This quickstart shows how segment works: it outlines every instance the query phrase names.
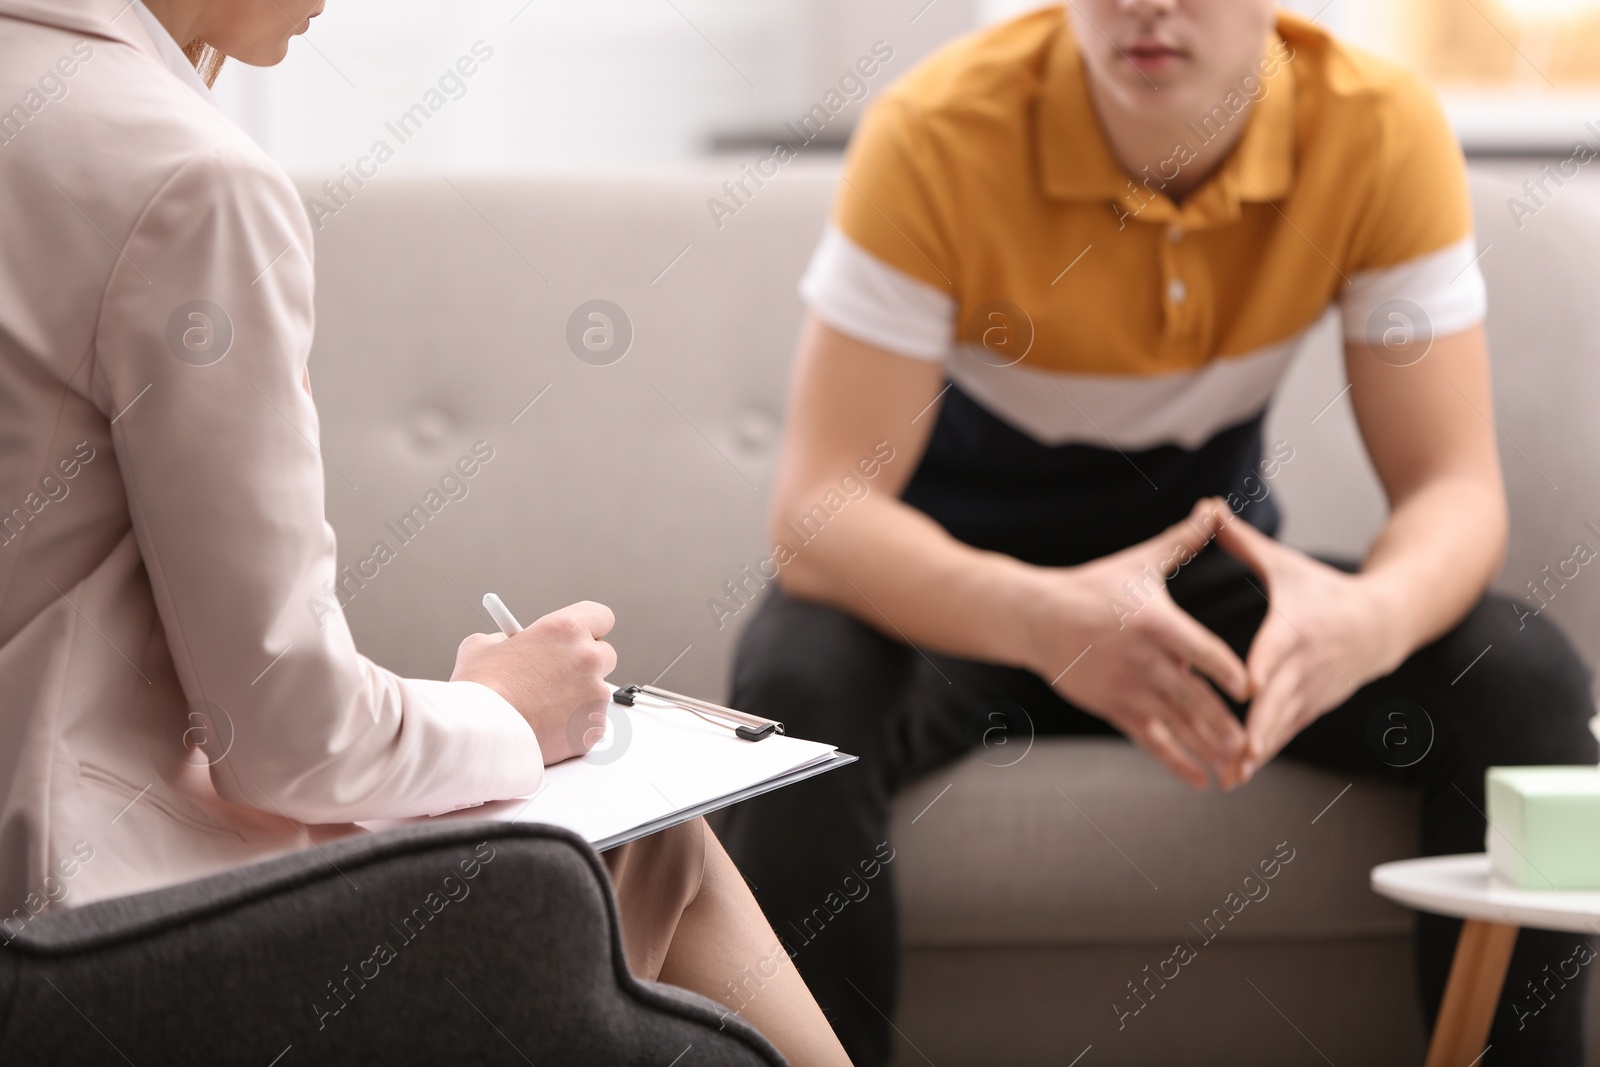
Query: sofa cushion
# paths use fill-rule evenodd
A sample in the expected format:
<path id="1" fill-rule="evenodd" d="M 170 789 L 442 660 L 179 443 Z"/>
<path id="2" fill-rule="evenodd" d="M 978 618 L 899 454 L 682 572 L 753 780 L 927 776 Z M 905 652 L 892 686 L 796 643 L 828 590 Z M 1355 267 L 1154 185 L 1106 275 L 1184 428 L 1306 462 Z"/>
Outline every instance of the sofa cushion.
<path id="1" fill-rule="evenodd" d="M 796 284 L 824 222 L 835 170 L 795 161 L 719 229 L 704 205 L 738 164 L 647 177 L 383 179 L 372 182 L 317 232 L 318 324 L 309 371 L 320 414 L 330 520 L 337 531 L 340 563 L 355 566 L 385 541 L 394 555 L 347 586 L 345 610 L 360 648 L 383 665 L 410 675 L 448 677 L 457 644 L 468 632 L 495 628 L 477 605 L 484 591 L 496 590 L 523 621 L 582 598 L 600 600 L 616 610 L 619 683 L 648 682 L 672 665 L 660 684 L 713 699 L 723 694 L 739 619 L 718 619 L 707 603 L 764 554 L 764 507 L 773 476 L 789 366 L 801 316 Z M 580 358 L 568 342 L 569 321 L 596 298 L 618 305 L 631 323 L 631 346 L 615 363 Z M 415 536 L 402 543 L 390 529 L 481 439 L 494 455 Z"/>
<path id="2" fill-rule="evenodd" d="M 1416 854 L 1416 793 L 1389 785 L 1354 779 L 1281 759 L 1266 766 L 1250 784 L 1231 794 L 1193 792 L 1140 750 L 1118 739 L 1037 739 L 1024 757 L 1001 749 L 981 749 L 947 771 L 928 776 L 897 799 L 892 835 L 908 946 L 1102 945 L 1224 937 L 1231 943 L 1261 939 L 1364 936 L 1403 933 L 1411 928 L 1410 913 L 1374 895 L 1366 884 L 1371 865 Z M 1292 853 L 1268 881 L 1259 864 Z"/>

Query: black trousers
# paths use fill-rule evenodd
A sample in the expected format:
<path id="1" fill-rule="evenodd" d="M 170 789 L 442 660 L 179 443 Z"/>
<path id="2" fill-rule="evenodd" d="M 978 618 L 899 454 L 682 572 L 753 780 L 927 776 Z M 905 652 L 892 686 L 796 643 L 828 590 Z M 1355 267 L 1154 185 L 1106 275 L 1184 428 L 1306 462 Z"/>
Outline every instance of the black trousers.
<path id="1" fill-rule="evenodd" d="M 773 591 L 742 634 L 734 670 L 733 705 L 784 722 L 795 735 L 825 739 L 860 757 L 859 763 L 733 808 L 721 835 L 777 931 L 801 920 L 835 888 L 840 871 L 852 869 L 888 837 L 889 798 L 902 786 L 975 748 L 995 723 L 990 712 L 1020 704 L 1040 734 L 1107 735 L 1115 728 L 1059 698 L 1045 681 L 1028 671 L 918 652 L 846 614 Z M 1453 630 L 1307 728 L 1285 750 L 1286 757 L 1421 789 L 1421 849 L 1427 856 L 1484 850 L 1484 771 L 1489 765 L 1593 764 L 1596 758 L 1589 670 L 1560 631 L 1543 616 L 1523 619 L 1505 599 L 1489 595 Z M 892 1046 L 889 1024 L 897 998 L 899 939 L 895 894 L 882 886 L 839 914 L 825 936 L 807 944 L 795 961 L 856 1065 L 886 1064 Z M 1572 956 L 1576 935 L 1525 929 L 1519 937 L 1483 1064 L 1581 1067 L 1585 970 L 1522 1028 L 1509 1005 L 1545 967 Z M 1175 600 L 1243 657 L 1267 607 L 1240 563 L 1212 547 L 1178 573 L 1168 586 Z M 1417 981 L 1429 1026 L 1441 1001 L 1461 922 L 1424 913 L 1416 926 Z M 1425 709 L 1436 734 L 1426 757 L 1413 764 L 1368 742 L 1368 721 L 1388 701 L 1408 701 Z"/>

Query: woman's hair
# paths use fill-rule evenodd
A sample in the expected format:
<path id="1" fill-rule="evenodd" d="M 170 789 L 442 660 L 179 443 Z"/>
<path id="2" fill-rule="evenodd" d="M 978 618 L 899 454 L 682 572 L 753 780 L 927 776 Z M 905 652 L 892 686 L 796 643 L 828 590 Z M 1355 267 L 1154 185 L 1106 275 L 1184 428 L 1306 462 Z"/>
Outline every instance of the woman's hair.
<path id="1" fill-rule="evenodd" d="M 186 44 L 183 50 L 185 55 L 194 66 L 197 72 L 208 87 L 213 85 L 225 57 L 214 48 L 202 40 L 198 38 Z"/>

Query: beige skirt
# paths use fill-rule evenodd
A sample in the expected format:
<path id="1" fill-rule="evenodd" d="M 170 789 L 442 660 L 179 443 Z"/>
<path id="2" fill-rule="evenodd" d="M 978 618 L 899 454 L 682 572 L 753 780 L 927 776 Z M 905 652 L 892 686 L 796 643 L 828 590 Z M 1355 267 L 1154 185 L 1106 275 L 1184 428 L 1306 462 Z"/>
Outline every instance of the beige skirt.
<path id="1" fill-rule="evenodd" d="M 711 833 L 703 818 L 696 819 L 604 852 L 602 858 L 610 873 L 618 902 L 624 952 L 632 974 L 641 979 L 656 981 L 684 910 L 696 899 L 704 878 L 707 836 Z"/>

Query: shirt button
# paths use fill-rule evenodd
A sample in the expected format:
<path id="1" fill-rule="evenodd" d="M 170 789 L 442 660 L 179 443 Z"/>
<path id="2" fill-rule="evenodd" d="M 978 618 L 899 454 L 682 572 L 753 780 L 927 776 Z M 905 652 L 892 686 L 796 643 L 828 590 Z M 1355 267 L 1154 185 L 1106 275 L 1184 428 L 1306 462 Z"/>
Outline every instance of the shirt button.
<path id="1" fill-rule="evenodd" d="M 1174 303 L 1181 303 L 1185 300 L 1187 293 L 1187 289 L 1185 283 L 1180 279 L 1174 279 L 1170 281 L 1167 289 L 1169 298 Z"/>
<path id="2" fill-rule="evenodd" d="M 1172 243 L 1176 243 L 1182 240 L 1184 232 L 1181 226 L 1175 224 L 1169 226 L 1167 233 L 1169 239 Z"/>

